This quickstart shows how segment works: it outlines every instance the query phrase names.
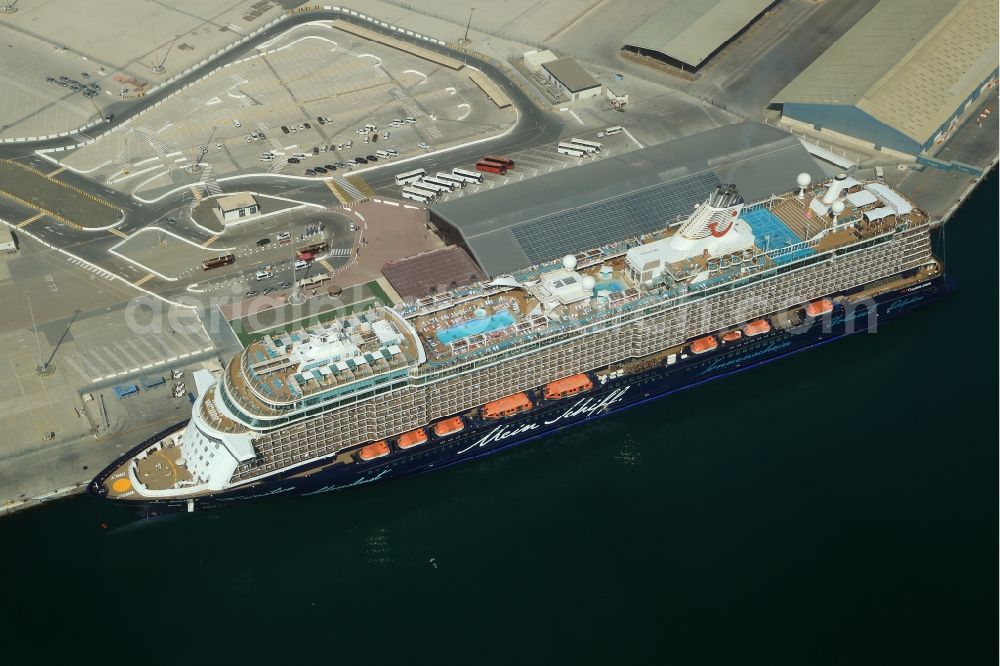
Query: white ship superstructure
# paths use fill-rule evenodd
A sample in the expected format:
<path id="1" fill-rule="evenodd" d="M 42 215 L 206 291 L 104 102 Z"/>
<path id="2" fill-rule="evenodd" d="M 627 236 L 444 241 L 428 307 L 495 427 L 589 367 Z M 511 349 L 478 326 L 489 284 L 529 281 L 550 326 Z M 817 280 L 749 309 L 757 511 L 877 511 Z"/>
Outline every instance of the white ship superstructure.
<path id="1" fill-rule="evenodd" d="M 189 425 L 123 464 L 106 482 L 111 498 L 194 497 L 248 485 L 320 460 L 333 464 L 354 464 L 359 448 L 453 416 L 474 413 L 485 404 L 577 373 L 622 367 L 704 335 L 822 297 L 888 279 L 908 271 L 937 271 L 930 247 L 928 218 L 896 191 L 879 182 L 863 182 L 844 176 L 819 185 L 746 205 L 733 185 L 721 185 L 687 218 L 656 233 L 588 250 L 487 282 L 388 308 L 381 306 L 254 342 L 215 381 L 198 376 L 199 392 Z M 151 464 L 162 457 L 171 463 L 166 476 Z"/>

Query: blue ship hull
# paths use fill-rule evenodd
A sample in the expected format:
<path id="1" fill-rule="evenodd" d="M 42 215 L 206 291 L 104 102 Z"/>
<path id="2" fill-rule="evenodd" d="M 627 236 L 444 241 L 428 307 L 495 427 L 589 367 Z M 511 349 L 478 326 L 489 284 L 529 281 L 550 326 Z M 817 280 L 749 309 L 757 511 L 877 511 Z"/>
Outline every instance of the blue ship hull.
<path id="1" fill-rule="evenodd" d="M 855 333 L 861 333 L 944 296 L 952 289 L 947 277 L 941 277 L 876 297 L 877 316 L 871 317 L 866 307 L 849 312 L 838 304 L 832 313 L 787 330 L 774 328 L 769 333 L 720 344 L 716 350 L 699 355 L 689 354 L 670 365 L 660 364 L 645 371 L 604 381 L 582 395 L 556 400 L 542 400 L 539 394 L 530 393 L 534 409 L 503 420 L 467 420 L 464 431 L 442 438 L 431 435 L 430 441 L 403 452 L 393 444 L 391 454 L 368 462 L 336 463 L 323 459 L 242 487 L 193 499 L 195 507 L 221 506 L 232 501 L 286 494 L 317 495 L 373 482 L 419 474 L 487 456 L 569 427 L 573 427 L 729 374 L 740 372 Z M 155 513 L 191 509 L 187 500 L 111 500 Z M 123 455 L 90 485 L 91 493 L 100 495 L 100 482 L 124 460 L 161 438 L 162 432 Z"/>

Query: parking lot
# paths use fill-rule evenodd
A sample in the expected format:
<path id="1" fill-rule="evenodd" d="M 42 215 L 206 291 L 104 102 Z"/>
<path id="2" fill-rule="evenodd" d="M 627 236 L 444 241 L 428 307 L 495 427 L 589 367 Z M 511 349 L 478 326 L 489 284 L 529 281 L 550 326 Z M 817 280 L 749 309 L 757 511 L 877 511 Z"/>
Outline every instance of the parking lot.
<path id="1" fill-rule="evenodd" d="M 515 120 L 513 109 L 498 109 L 466 75 L 326 26 L 303 26 L 270 43 L 262 53 L 226 67 L 136 119 L 123 130 L 107 134 L 97 142 L 69 154 L 64 161 L 75 169 L 92 170 L 95 176 L 122 190 L 149 192 L 180 182 L 204 183 L 235 173 L 264 172 L 303 176 L 308 169 L 334 167 L 341 171 L 356 158 L 375 154 L 378 149 L 394 149 L 400 158 L 502 131 Z M 185 172 L 200 156 L 199 146 L 205 146 L 205 171 Z M 364 132 L 365 124 L 377 127 Z"/>

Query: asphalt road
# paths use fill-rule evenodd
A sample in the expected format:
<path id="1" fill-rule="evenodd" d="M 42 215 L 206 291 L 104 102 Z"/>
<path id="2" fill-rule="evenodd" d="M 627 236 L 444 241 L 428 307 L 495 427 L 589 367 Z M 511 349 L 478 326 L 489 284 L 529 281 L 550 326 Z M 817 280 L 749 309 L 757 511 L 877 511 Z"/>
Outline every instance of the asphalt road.
<path id="1" fill-rule="evenodd" d="M 557 115 L 541 111 L 492 64 L 440 46 L 391 32 L 396 39 L 407 40 L 474 65 L 502 87 L 519 111 L 519 121 L 513 131 L 493 141 L 441 153 L 429 152 L 425 160 L 410 162 L 407 166 L 438 170 L 470 165 L 486 152 L 513 152 L 555 141 L 561 133 L 563 122 Z M 121 124 L 207 73 L 254 51 L 257 45 L 271 39 L 297 25 L 320 19 L 344 19 L 390 35 L 388 30 L 337 12 L 321 10 L 296 14 L 170 84 L 133 102 L 118 102 L 105 110 L 105 114 L 114 114 L 114 122 L 102 126 L 104 131 Z M 122 239 L 120 235 L 108 232 L 87 232 L 40 220 L 25 230 L 45 241 L 103 269 L 127 279 L 136 278 L 127 262 L 107 252 Z M 113 190 L 82 175 L 67 170 L 58 175 L 61 180 L 111 201 L 126 212 L 125 221 L 115 230 L 126 235 L 170 217 L 183 218 L 181 211 L 191 202 L 192 194 L 186 189 L 149 204 L 142 204 L 126 194 Z M 326 206 L 331 204 L 331 192 L 322 180 L 302 183 L 277 176 L 272 177 L 248 176 L 243 186 L 239 177 L 226 182 L 229 191 L 251 187 L 262 194 L 276 194 Z M 34 152 L 38 150 L 75 144 L 72 136 L 42 141 L 0 144 L 0 158 L 15 159 L 50 172 L 54 166 Z M 153 277 L 142 287 L 167 297 L 185 292 L 187 286 L 196 281 L 168 282 Z M 393 185 L 395 168 L 380 168 L 365 172 L 363 177 L 375 190 Z M 0 197 L 0 216 L 12 222 L 29 219 L 34 213 Z M 202 232 L 182 225 L 172 231 L 197 242 L 205 240 Z M 213 280 L 228 280 L 240 270 L 213 276 Z M 244 239 L 227 238 L 227 244 Z"/>

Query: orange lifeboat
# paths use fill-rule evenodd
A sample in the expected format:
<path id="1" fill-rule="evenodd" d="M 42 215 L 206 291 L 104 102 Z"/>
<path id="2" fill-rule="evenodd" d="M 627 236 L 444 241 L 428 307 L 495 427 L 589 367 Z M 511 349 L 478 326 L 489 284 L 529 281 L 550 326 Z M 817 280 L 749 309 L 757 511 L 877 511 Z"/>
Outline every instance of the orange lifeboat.
<path id="1" fill-rule="evenodd" d="M 593 386 L 592 382 L 586 374 L 581 373 L 550 382 L 545 385 L 543 390 L 543 394 L 546 399 L 556 399 L 574 395 L 578 393 L 590 390 Z"/>
<path id="2" fill-rule="evenodd" d="M 439 437 L 444 437 L 464 430 L 464 423 L 460 416 L 454 416 L 436 423 L 433 428 L 434 434 Z"/>
<path id="3" fill-rule="evenodd" d="M 752 337 L 766 333 L 771 330 L 771 326 L 766 319 L 759 319 L 750 322 L 744 326 L 744 331 L 748 337 Z"/>
<path id="4" fill-rule="evenodd" d="M 405 450 L 419 445 L 425 443 L 428 439 L 425 429 L 421 427 L 403 434 L 399 437 L 398 444 L 400 449 Z"/>
<path id="5" fill-rule="evenodd" d="M 380 440 L 380 441 L 364 446 L 360 451 L 359 456 L 362 461 L 367 461 L 386 456 L 391 452 L 389 446 L 385 440 Z"/>
<path id="6" fill-rule="evenodd" d="M 691 344 L 690 349 L 692 353 L 697 354 L 705 353 L 713 350 L 718 347 L 718 343 L 715 337 L 711 335 L 694 340 Z"/>
<path id="7" fill-rule="evenodd" d="M 742 332 L 738 330 L 734 330 L 726 333 L 721 338 L 723 342 L 734 342 L 742 338 Z"/>
<path id="8" fill-rule="evenodd" d="M 806 305 L 805 311 L 808 316 L 815 317 L 830 313 L 833 309 L 833 304 L 831 300 L 826 298 L 824 298 L 817 301 L 813 301 Z"/>
<path id="9" fill-rule="evenodd" d="M 498 419 L 514 415 L 521 412 L 530 410 L 533 406 L 530 400 L 526 394 L 522 392 L 493 401 L 486 403 L 482 408 L 482 414 L 485 419 Z"/>

